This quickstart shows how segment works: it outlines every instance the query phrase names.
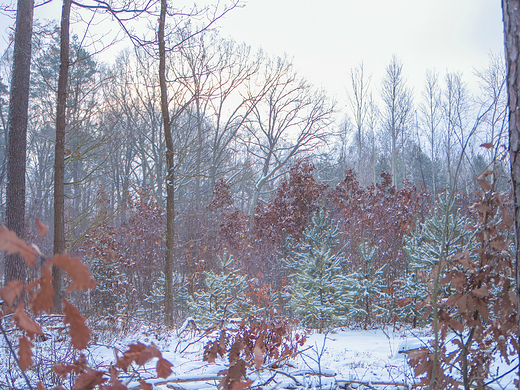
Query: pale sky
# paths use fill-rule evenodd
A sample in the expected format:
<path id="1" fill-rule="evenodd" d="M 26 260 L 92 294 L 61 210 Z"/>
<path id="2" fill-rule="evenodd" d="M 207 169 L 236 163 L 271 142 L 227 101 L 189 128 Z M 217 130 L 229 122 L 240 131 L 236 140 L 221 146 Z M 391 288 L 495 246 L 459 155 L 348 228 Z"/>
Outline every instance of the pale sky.
<path id="1" fill-rule="evenodd" d="M 442 75 L 446 70 L 463 72 L 467 83 L 472 89 L 476 88 L 476 81 L 472 74 L 475 69 L 481 69 L 487 65 L 490 53 L 501 54 L 503 43 L 501 7 L 499 0 L 248 0 L 243 8 L 234 10 L 220 22 L 222 35 L 249 44 L 255 48 L 260 46 L 268 53 L 275 55 L 286 54 L 292 58 L 296 69 L 317 86 L 321 86 L 335 96 L 340 104 L 344 103 L 350 69 L 363 61 L 366 70 L 373 75 L 372 82 L 376 94 L 386 66 L 394 53 L 402 61 L 404 73 L 416 96 L 420 94 L 426 70 L 434 68 Z M 61 2 L 54 2 L 36 10 L 35 17 L 60 19 Z M 11 19 L 0 17 L 0 51 L 5 49 L 6 31 Z"/>
<path id="2" fill-rule="evenodd" d="M 338 99 L 344 98 L 350 69 L 363 61 L 366 69 L 373 74 L 373 84 L 377 89 L 385 69 L 394 53 L 403 62 L 403 71 L 416 92 L 422 88 L 425 73 L 428 68 L 435 68 L 441 74 L 447 70 L 463 72 L 469 85 L 477 85 L 472 76 L 474 68 L 479 69 L 488 65 L 489 53 L 502 54 L 503 32 L 500 0 L 249 0 L 246 6 L 229 14 L 223 22 L 222 33 L 244 41 L 254 46 L 261 45 L 267 52 L 286 53 L 293 57 L 296 68 L 315 83 L 336 94 Z"/>

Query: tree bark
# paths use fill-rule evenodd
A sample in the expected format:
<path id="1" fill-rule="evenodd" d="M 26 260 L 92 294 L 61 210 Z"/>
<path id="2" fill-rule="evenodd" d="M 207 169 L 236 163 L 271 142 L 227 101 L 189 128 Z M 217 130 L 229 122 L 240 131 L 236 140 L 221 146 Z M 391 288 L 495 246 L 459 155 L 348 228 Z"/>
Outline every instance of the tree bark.
<path id="1" fill-rule="evenodd" d="M 159 65 L 159 77 L 161 97 L 161 108 L 166 148 L 167 175 L 166 180 L 166 235 L 165 266 L 164 270 L 165 278 L 165 294 L 164 323 L 168 326 L 173 326 L 173 300 L 172 289 L 174 238 L 174 220 L 175 212 L 174 189 L 174 155 L 172 134 L 169 113 L 166 79 L 166 61 L 165 34 L 165 29 L 167 6 L 167 0 L 161 0 L 161 7 L 158 31 Z"/>
<path id="2" fill-rule="evenodd" d="M 70 52 L 69 37 L 71 0 L 64 0 L 62 8 L 60 39 L 60 70 L 58 82 L 56 123 L 55 159 L 54 168 L 54 246 L 53 250 L 54 254 L 63 254 L 65 250 L 64 202 L 64 166 L 65 144 L 66 114 L 67 87 L 69 64 L 69 50 Z M 55 292 L 54 299 L 54 310 L 61 313 L 62 289 L 62 277 L 61 270 L 57 267 L 53 267 L 53 287 Z"/>
<path id="3" fill-rule="evenodd" d="M 507 83 L 509 114 L 509 140 L 510 158 L 514 204 L 515 247 L 516 267 L 516 282 L 518 305 L 520 309 L 520 268 L 519 264 L 520 260 L 520 102 L 520 58 L 519 54 L 520 48 L 520 0 L 502 0 L 506 59 L 507 71 Z M 520 333 L 520 315 L 517 314 L 518 328 Z"/>
<path id="4" fill-rule="evenodd" d="M 20 238 L 24 239 L 25 221 L 25 186 L 26 164 L 26 143 L 28 119 L 28 109 L 30 74 L 31 52 L 31 43 L 33 23 L 33 16 L 34 0 L 18 0 L 17 10 L 12 79 L 9 107 L 8 138 L 7 182 L 6 191 L 6 218 L 7 228 L 14 231 Z M 17 255 L 10 255 L 6 257 L 5 270 L 5 282 L 18 279 L 25 282 L 26 272 L 24 260 Z"/>

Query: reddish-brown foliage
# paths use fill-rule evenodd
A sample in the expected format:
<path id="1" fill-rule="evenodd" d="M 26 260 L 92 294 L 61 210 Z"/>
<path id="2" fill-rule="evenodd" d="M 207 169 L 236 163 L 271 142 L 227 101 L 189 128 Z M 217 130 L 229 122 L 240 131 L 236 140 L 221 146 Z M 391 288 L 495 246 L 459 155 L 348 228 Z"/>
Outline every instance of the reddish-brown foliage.
<path id="1" fill-rule="evenodd" d="M 22 240 L 17 237 L 15 233 L 9 230 L 4 226 L 0 226 L 0 250 L 5 250 L 7 254 L 13 254 L 17 253 L 24 258 L 29 266 L 34 267 L 37 255 L 35 251 L 30 247 Z"/>
<path id="2" fill-rule="evenodd" d="M 20 337 L 19 340 L 19 361 L 21 369 L 24 371 L 31 366 L 32 366 L 33 362 L 32 357 L 33 355 L 31 350 L 32 344 L 30 340 L 25 337 Z"/>
<path id="3" fill-rule="evenodd" d="M 64 307 L 63 311 L 65 315 L 64 322 L 70 324 L 70 332 L 72 343 L 76 349 L 85 349 L 87 345 L 90 340 L 90 335 L 91 331 L 85 324 L 85 319 L 79 312 L 75 307 L 65 300 L 63 300 Z"/>
<path id="4" fill-rule="evenodd" d="M 67 272 L 72 279 L 72 283 L 67 289 L 66 291 L 69 292 L 73 290 L 85 290 L 92 289 L 96 286 L 96 281 L 92 277 L 91 273 L 89 271 L 87 266 L 81 263 L 80 259 L 76 257 L 71 257 L 67 254 L 60 255 L 56 254 L 53 258 L 53 263 L 60 268 Z"/>
<path id="5" fill-rule="evenodd" d="M 23 289 L 24 283 L 18 280 L 14 280 L 7 283 L 5 287 L 0 288 L 0 296 L 11 308 L 16 298 L 20 294 Z"/>
<path id="6" fill-rule="evenodd" d="M 399 191 L 391 183 L 391 176 L 387 173 L 381 174 L 382 182 L 365 188 L 360 186 L 353 171 L 348 171 L 344 180 L 332 191 L 328 195 L 332 216 L 340 222 L 340 229 L 343 233 L 341 240 L 349 260 L 349 265 L 354 270 L 358 268 L 360 264 L 358 245 L 365 240 L 369 240 L 370 244 L 378 246 L 378 255 L 374 265 L 376 269 L 387 263 L 386 273 L 389 280 L 393 280 L 400 276 L 406 267 L 405 255 L 402 249 L 404 235 L 411 231 L 418 220 L 427 214 L 430 205 L 428 196 L 423 190 L 407 183 Z"/>
<path id="7" fill-rule="evenodd" d="M 54 293 L 52 285 L 51 267 L 54 264 L 65 270 L 72 280 L 72 284 L 67 291 L 95 288 L 95 281 L 85 265 L 80 262 L 78 258 L 71 258 L 67 255 L 57 255 L 52 260 L 47 258 L 46 265 L 41 270 L 41 276 L 25 287 L 31 298 L 33 311 L 36 315 L 40 311 L 48 311 L 52 306 L 52 297 Z M 118 372 L 114 366 L 110 367 L 110 380 L 108 386 L 101 386 L 107 380 L 103 377 L 107 372 L 95 370 L 88 366 L 85 356 L 81 354 L 78 360 L 71 364 L 67 363 L 55 363 L 51 369 L 62 378 L 73 373 L 79 375 L 73 383 L 72 390 L 88 390 L 98 387 L 104 390 L 110 389 L 123 390 L 127 388 L 118 379 Z M 134 361 L 138 364 L 144 364 L 153 357 L 157 357 L 158 361 L 156 369 L 158 376 L 165 378 L 171 374 L 171 363 L 164 359 L 159 351 L 154 345 L 148 346 L 139 344 L 130 348 L 118 362 L 123 364 L 125 369 Z M 85 349 L 89 343 L 91 331 L 85 324 L 85 319 L 74 306 L 67 301 L 63 300 L 64 323 L 69 325 L 69 331 L 74 349 Z M 24 309 L 23 302 L 20 301 L 15 312 L 12 317 L 19 329 L 26 331 L 31 339 L 36 335 L 44 335 L 40 325 L 29 316 Z M 20 337 L 18 359 L 20 366 L 24 371 L 33 364 L 32 343 L 27 337 Z M 27 250 L 24 242 L 13 238 L 13 233 L 5 229 L 0 229 L 0 240 L 4 242 L 3 249 L 16 254 Z M 13 281 L 0 291 L 3 297 L 10 307 L 23 288 L 23 281 Z M 39 390 L 45 387 L 40 381 L 37 386 Z M 55 388 L 62 389 L 62 385 Z M 40 289 L 35 291 L 38 285 Z"/>
<path id="8" fill-rule="evenodd" d="M 493 185 L 480 183 L 484 193 L 477 193 L 477 200 L 471 208 L 474 212 L 475 224 L 467 227 L 475 232 L 476 249 L 456 254 L 446 261 L 446 275 L 441 281 L 439 287 L 451 292 L 447 299 L 440 300 L 437 308 L 440 336 L 439 344 L 432 343 L 431 348 L 420 351 L 411 356 L 410 364 L 414 367 L 416 375 L 425 374 L 423 382 L 429 385 L 433 380 L 434 388 L 458 388 L 462 385 L 466 388 L 485 388 L 494 351 L 498 351 L 501 357 L 509 364 L 512 356 L 517 356 L 518 346 L 517 337 L 517 298 L 511 283 L 511 273 L 514 256 L 507 250 L 510 244 L 512 218 L 502 194 L 493 192 Z M 463 383 L 454 382 L 452 372 L 455 368 L 460 373 Z M 451 339 L 457 347 L 453 352 L 447 353 L 447 347 Z M 433 370 L 435 361 L 437 361 L 435 373 Z"/>
<path id="9" fill-rule="evenodd" d="M 35 335 L 43 335 L 43 332 L 40 326 L 32 319 L 28 316 L 24 309 L 23 302 L 19 302 L 16 310 L 13 316 L 13 318 L 18 327 L 19 328 L 26 331 L 31 338 Z"/>
<path id="10" fill-rule="evenodd" d="M 36 217 L 36 222 L 38 231 L 40 235 L 40 240 L 43 240 L 47 233 L 49 228 L 49 226 L 44 224 L 37 218 Z"/>

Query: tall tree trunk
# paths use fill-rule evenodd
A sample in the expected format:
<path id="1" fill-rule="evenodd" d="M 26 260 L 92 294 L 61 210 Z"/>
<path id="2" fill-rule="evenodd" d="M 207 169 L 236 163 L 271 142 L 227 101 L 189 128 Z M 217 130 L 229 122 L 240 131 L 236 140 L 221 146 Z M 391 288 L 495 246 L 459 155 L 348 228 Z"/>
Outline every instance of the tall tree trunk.
<path id="1" fill-rule="evenodd" d="M 64 200 L 64 165 L 65 143 L 66 115 L 67 87 L 69 64 L 69 36 L 70 18 L 71 0 L 64 0 L 62 8 L 61 28 L 60 35 L 60 70 L 58 83 L 57 104 L 56 127 L 55 157 L 54 172 L 54 246 L 53 250 L 54 254 L 61 254 L 65 252 Z M 55 292 L 54 301 L 54 308 L 56 312 L 61 312 L 62 290 L 62 277 L 61 270 L 54 266 L 53 271 L 53 287 Z"/>
<path id="2" fill-rule="evenodd" d="M 167 7 L 167 0 L 161 0 L 161 7 L 158 31 L 159 63 L 159 77 L 161 97 L 161 107 L 166 148 L 167 177 L 166 182 L 166 235 L 165 266 L 164 270 L 165 278 L 165 292 L 164 323 L 168 326 L 173 326 L 173 301 L 172 286 L 173 262 L 174 240 L 174 217 L 175 213 L 174 190 L 174 158 L 173 143 L 169 113 L 166 79 L 166 61 L 165 34 L 165 27 Z"/>
<path id="3" fill-rule="evenodd" d="M 6 201 L 6 217 L 7 227 L 15 232 L 20 238 L 24 238 L 25 214 L 25 186 L 26 164 L 26 143 L 28 119 L 28 107 L 30 78 L 31 46 L 34 0 L 18 0 L 17 9 L 13 66 L 9 109 L 8 134 L 9 132 L 8 147 Z M 6 257 L 5 270 L 5 282 L 17 279 L 24 281 L 26 274 L 25 264 L 22 258 L 17 255 L 10 255 Z"/>
<path id="4" fill-rule="evenodd" d="M 520 196 L 520 54 L 520 0 L 502 0 L 503 20 L 504 24 L 505 46 L 507 69 L 507 83 L 509 114 L 510 157 L 514 203 L 515 246 L 516 266 L 516 282 L 518 305 L 520 309 Z M 520 315 L 517 315 L 518 327 L 520 333 Z"/>

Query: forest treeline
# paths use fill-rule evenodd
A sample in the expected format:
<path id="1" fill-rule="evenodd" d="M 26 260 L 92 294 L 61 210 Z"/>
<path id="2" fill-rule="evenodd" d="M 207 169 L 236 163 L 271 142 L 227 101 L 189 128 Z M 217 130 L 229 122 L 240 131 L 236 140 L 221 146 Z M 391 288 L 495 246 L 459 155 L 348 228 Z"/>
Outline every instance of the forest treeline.
<path id="1" fill-rule="evenodd" d="M 491 57 L 489 67 L 477 73 L 481 88 L 476 95 L 469 90 L 461 73 L 449 72 L 442 76 L 433 70 L 427 71 L 424 85 L 415 90 L 407 84 L 403 65 L 396 56 L 391 59 L 379 85 L 366 73 L 362 64 L 351 71 L 344 103 L 334 102 L 297 73 L 287 57 L 271 57 L 207 30 L 184 41 L 168 56 L 167 77 L 174 139 L 175 237 L 175 268 L 181 281 L 188 281 L 190 294 L 200 288 L 202 271 L 218 269 L 218 257 L 225 249 L 237 259 L 240 269 L 258 282 L 280 290 L 288 276 L 281 263 L 291 240 L 298 241 L 317 209 L 324 206 L 340 224 L 342 249 L 346 257 L 346 271 L 352 271 L 359 263 L 358 247 L 364 240 L 379 247 L 375 267 L 386 264 L 385 277 L 387 284 L 401 276 L 407 264 L 403 250 L 403 236 L 425 218 L 441 191 L 460 192 L 466 209 L 472 192 L 478 188 L 476 176 L 491 169 L 499 190 L 507 188 L 508 167 L 504 161 L 507 133 L 504 61 Z M 70 47 L 70 68 L 67 87 L 65 166 L 65 232 L 70 253 L 84 252 L 91 266 L 116 277 L 116 285 L 129 291 L 126 302 L 146 308 L 146 302 L 135 298 L 148 296 L 164 267 L 166 152 L 156 62 L 143 48 L 122 51 L 111 66 L 103 63 L 73 36 Z M 53 155 L 55 135 L 56 97 L 60 59 L 59 28 L 53 23 L 44 25 L 36 23 L 33 37 L 27 154 L 26 216 L 51 222 L 53 213 Z M 0 195 L 5 198 L 7 125 L 7 92 L 12 51 L 8 49 L 2 57 L 2 170 L 0 174 Z M 176 31 L 178 41 L 191 34 L 189 24 Z M 42 245 L 51 253 L 50 241 Z M 346 104 L 347 114 L 337 108 Z"/>
<path id="2" fill-rule="evenodd" d="M 378 183 L 381 172 L 390 172 L 393 185 L 401 189 L 404 181 L 421 185 L 432 194 L 443 188 L 455 188 L 469 195 L 475 188 L 475 178 L 492 164 L 498 175 L 507 175 L 507 169 L 500 159 L 504 154 L 507 133 L 504 61 L 492 57 L 489 67 L 477 73 L 482 88 L 473 95 L 464 82 L 464 75 L 456 72 L 440 75 L 433 70 L 427 72 L 424 86 L 408 86 L 403 65 L 395 56 L 387 66 L 385 77 L 378 84 L 367 75 L 362 65 L 350 71 L 351 80 L 344 102 L 334 102 L 297 73 L 287 58 L 270 57 L 261 52 L 253 53 L 249 47 L 220 37 L 217 33 L 208 31 L 198 35 L 177 48 L 168 59 L 168 85 L 174 120 L 176 210 L 180 214 L 201 210 L 212 202 L 215 185 L 220 179 L 230 186 L 235 206 L 251 216 L 256 207 L 272 199 L 281 178 L 287 176 L 290 165 L 300 158 L 311 158 L 317 167 L 316 176 L 326 184 L 337 185 L 349 168 L 355 172 L 362 186 Z M 165 204 L 165 142 L 162 130 L 159 84 L 154 59 L 144 50 L 123 51 L 110 66 L 102 63 L 75 39 L 71 41 L 71 63 L 67 94 L 66 170 L 65 178 L 67 238 L 69 249 L 95 224 L 99 209 L 103 208 L 116 227 L 128 222 L 129 198 L 148 192 L 161 209 Z M 28 138 L 27 215 L 50 221 L 52 214 L 52 171 L 59 58 L 59 28 L 51 24 L 35 27 L 32 65 Z M 3 151 L 0 178 L 0 195 L 5 198 L 5 169 L 7 133 L 7 96 L 11 54 L 9 49 L 2 58 L 1 118 Z M 347 105 L 346 115 L 337 108 Z M 177 34 L 189 34 L 182 28 Z"/>

